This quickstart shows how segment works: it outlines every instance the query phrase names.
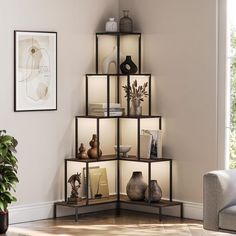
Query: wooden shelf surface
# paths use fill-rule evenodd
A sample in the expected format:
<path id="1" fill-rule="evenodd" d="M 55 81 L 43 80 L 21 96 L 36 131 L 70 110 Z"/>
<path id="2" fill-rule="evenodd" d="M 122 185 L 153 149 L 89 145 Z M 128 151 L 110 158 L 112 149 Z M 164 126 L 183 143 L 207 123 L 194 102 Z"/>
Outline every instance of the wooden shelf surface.
<path id="1" fill-rule="evenodd" d="M 120 202 L 126 203 L 128 204 L 143 205 L 157 207 L 167 207 L 180 205 L 182 204 L 181 202 L 165 200 L 161 200 L 160 202 L 154 203 L 150 203 L 147 201 L 134 201 L 129 199 L 127 195 L 120 195 Z"/>
<path id="2" fill-rule="evenodd" d="M 152 75 L 149 73 L 140 73 L 130 74 L 114 73 L 107 73 L 109 74 L 103 73 L 87 73 L 89 74 L 84 75 L 88 77 L 105 76 L 103 77 L 111 76 L 115 77 L 116 76 L 121 76 L 119 77 L 123 76 L 126 77 L 131 76 L 129 77 L 137 76 L 135 77 L 139 76 L 141 77 L 145 76 L 149 76 L 148 77 Z"/>
<path id="3" fill-rule="evenodd" d="M 126 157 L 120 156 L 120 157 L 118 160 L 116 154 L 112 154 L 114 155 L 105 155 L 101 157 L 98 159 L 87 159 L 71 158 L 67 158 L 64 160 L 68 161 L 73 162 L 82 162 L 86 163 L 87 162 L 96 162 L 113 161 L 119 160 L 124 161 L 142 162 L 152 163 L 157 162 L 164 162 L 173 160 L 170 158 L 163 158 L 151 159 L 147 159 L 143 158 L 139 159 L 135 156 L 130 156 Z"/>
<path id="4" fill-rule="evenodd" d="M 126 157 L 120 157 L 120 160 L 124 161 L 128 161 L 141 162 L 149 162 L 147 163 L 152 162 L 161 162 L 170 161 L 173 159 L 169 158 L 159 158 L 155 159 L 141 158 L 139 159 L 135 156 L 130 156 Z"/>
<path id="5" fill-rule="evenodd" d="M 99 199 L 89 199 L 88 204 L 87 206 L 86 201 L 86 199 L 82 199 L 82 201 L 77 203 L 69 203 L 64 201 L 60 202 L 56 202 L 55 204 L 58 205 L 70 207 L 80 207 L 96 205 L 105 204 L 114 203 L 118 202 L 118 196 L 116 195 L 111 195 L 108 197 L 101 198 Z M 138 205 L 149 206 L 161 208 L 166 207 L 168 207 L 180 205 L 182 204 L 181 202 L 165 200 L 161 200 L 160 202 L 154 203 L 150 203 L 147 201 L 133 201 L 129 199 L 127 195 L 120 194 L 120 202 L 129 204 Z"/>
<path id="6" fill-rule="evenodd" d="M 141 34 L 141 32 L 97 32 L 96 35 L 106 35 L 117 36 L 122 35 L 120 36 L 125 35 L 136 35 L 140 36 Z"/>
<path id="7" fill-rule="evenodd" d="M 75 116 L 75 118 L 81 118 L 96 119 L 112 119 L 116 118 L 125 119 L 153 119 L 157 118 L 159 119 L 163 117 L 160 115 L 154 115 L 148 116 L 150 115 L 134 116 L 126 116 L 128 115 L 122 116 L 108 116 L 110 117 L 106 116 L 95 116 L 87 115 L 89 116 L 83 115 L 77 115 L 79 116 Z"/>

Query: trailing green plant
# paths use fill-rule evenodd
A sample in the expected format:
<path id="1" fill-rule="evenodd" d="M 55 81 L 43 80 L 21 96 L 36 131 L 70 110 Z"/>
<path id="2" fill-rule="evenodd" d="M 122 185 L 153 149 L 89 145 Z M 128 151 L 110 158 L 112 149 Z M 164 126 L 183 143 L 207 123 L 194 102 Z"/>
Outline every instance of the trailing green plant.
<path id="1" fill-rule="evenodd" d="M 128 93 L 129 95 L 129 99 L 132 100 L 138 100 L 139 102 L 144 101 L 144 97 L 147 97 L 148 95 L 147 91 L 146 91 L 148 84 L 148 82 L 145 82 L 142 86 L 138 86 L 137 80 L 134 80 L 133 84 L 132 82 L 132 86 L 126 86 L 128 85 L 122 86 L 126 94 L 125 97 L 128 97 Z"/>
<path id="2" fill-rule="evenodd" d="M 15 149 L 18 143 L 16 139 L 13 137 L 9 135 L 7 135 L 5 130 L 0 130 L 0 211 L 4 212 L 7 210 L 8 204 L 10 204 L 14 201 L 16 201 L 16 198 L 12 195 L 11 190 L 15 191 L 15 184 L 19 182 L 18 180 L 17 173 L 18 166 L 17 165 L 17 159 L 14 154 L 15 152 L 16 154 L 16 149 Z"/>

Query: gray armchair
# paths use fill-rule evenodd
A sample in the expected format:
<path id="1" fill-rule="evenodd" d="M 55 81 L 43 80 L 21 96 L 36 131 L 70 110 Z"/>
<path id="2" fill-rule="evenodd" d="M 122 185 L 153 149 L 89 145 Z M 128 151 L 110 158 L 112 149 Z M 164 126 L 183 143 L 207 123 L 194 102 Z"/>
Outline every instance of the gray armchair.
<path id="1" fill-rule="evenodd" d="M 208 230 L 214 230 L 216 231 L 221 229 L 224 230 L 231 230 L 236 231 L 236 170 L 220 170 L 216 171 L 210 172 L 204 175 L 203 180 L 203 227 Z"/>

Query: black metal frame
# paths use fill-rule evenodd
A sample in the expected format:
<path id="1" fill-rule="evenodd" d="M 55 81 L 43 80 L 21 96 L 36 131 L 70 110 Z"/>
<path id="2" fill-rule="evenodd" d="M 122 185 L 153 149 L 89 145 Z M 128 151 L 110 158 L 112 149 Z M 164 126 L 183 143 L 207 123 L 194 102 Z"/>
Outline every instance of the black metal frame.
<path id="1" fill-rule="evenodd" d="M 120 37 L 127 35 L 137 36 L 139 37 L 138 46 L 138 73 L 141 73 L 142 69 L 141 71 L 141 33 L 137 32 L 130 33 L 114 32 L 99 32 L 97 33 L 96 34 L 96 55 L 95 60 L 96 70 L 96 74 L 100 74 L 99 71 L 98 65 L 99 49 L 99 36 L 108 35 L 115 37 L 116 37 L 117 51 L 117 66 L 116 71 L 118 76 L 120 73 Z"/>
<path id="2" fill-rule="evenodd" d="M 166 207 L 180 206 L 180 217 L 183 218 L 183 202 L 173 201 L 172 190 L 173 185 L 172 166 L 172 158 L 145 159 L 140 157 L 140 123 L 142 119 L 150 119 L 155 118 L 158 120 L 158 124 L 160 131 L 162 128 L 162 116 L 151 116 L 151 74 L 141 74 L 141 33 L 131 33 L 109 32 L 103 32 L 99 33 L 96 33 L 96 74 L 86 74 L 85 89 L 85 108 L 86 106 L 85 116 L 75 116 L 75 157 L 65 159 L 65 175 L 64 179 L 65 191 L 65 201 L 61 202 L 56 202 L 54 205 L 54 217 L 56 217 L 57 206 L 70 207 L 75 208 L 75 220 L 78 221 L 78 209 L 81 207 L 85 207 L 104 204 L 116 204 L 117 215 L 120 211 L 120 203 L 146 206 L 158 208 L 159 212 L 159 220 L 162 221 L 162 209 Z M 98 35 L 109 35 L 117 37 L 117 46 L 118 50 L 117 57 L 117 61 L 120 62 L 120 37 L 124 35 L 139 35 L 139 70 L 138 74 L 130 75 L 119 74 L 119 63 L 117 63 L 117 74 L 98 74 Z M 130 116 L 129 107 L 129 93 L 127 99 L 127 116 L 110 117 L 109 111 L 110 99 L 110 76 L 117 76 L 117 97 L 116 99 L 119 104 L 120 100 L 120 76 L 127 76 L 127 85 L 130 86 L 130 76 L 148 76 L 149 87 L 149 92 L 148 115 L 144 115 L 136 117 L 134 116 Z M 97 153 L 99 153 L 100 127 L 100 119 L 116 119 L 116 132 L 117 136 L 116 139 L 118 148 L 116 154 L 107 156 L 100 156 L 98 155 L 96 159 L 78 159 L 78 119 L 94 119 L 97 125 L 96 128 L 98 147 Z M 132 201 L 128 199 L 128 197 L 120 194 L 120 161 L 142 162 L 147 164 L 148 169 L 149 199 L 147 202 L 143 201 Z M 88 178 L 89 174 L 89 164 L 96 162 L 104 162 L 107 161 L 117 161 L 117 194 L 106 199 L 95 199 L 97 200 L 90 199 L 88 194 L 89 190 Z M 71 204 L 67 203 L 67 170 L 68 162 L 78 162 L 86 164 L 86 198 L 77 204 Z M 106 100 L 108 109 L 108 116 L 103 117 L 91 116 L 88 115 L 88 103 L 89 93 L 88 82 L 89 78 L 94 76 L 106 76 L 107 80 L 107 90 L 106 94 L 107 98 Z M 157 163 L 161 162 L 169 162 L 169 200 L 162 200 L 158 203 L 152 203 L 150 200 L 150 185 L 151 179 L 152 163 Z M 132 156 L 127 158 L 120 156 L 120 122 L 124 119 L 133 119 L 137 120 L 137 156 Z"/>
<path id="3" fill-rule="evenodd" d="M 162 218 L 162 208 L 167 207 L 176 206 L 180 206 L 180 217 L 183 218 L 183 205 L 181 202 L 173 201 L 172 192 L 173 183 L 172 178 L 172 159 L 168 158 L 146 159 L 140 158 L 140 121 L 143 119 L 153 119 L 153 118 L 158 120 L 158 124 L 160 131 L 162 128 L 162 116 L 129 117 L 98 117 L 80 116 L 76 116 L 75 120 L 75 142 L 78 142 L 78 119 L 94 119 L 97 124 L 97 138 L 99 144 L 100 132 L 100 119 L 116 119 L 117 121 L 116 125 L 117 133 L 117 146 L 120 147 L 120 121 L 124 119 L 136 119 L 138 132 L 137 133 L 137 156 L 125 158 L 120 156 L 119 148 L 116 149 L 118 150 L 117 154 L 106 156 L 100 157 L 98 154 L 97 159 L 80 159 L 76 158 L 78 154 L 77 152 L 78 148 L 78 143 L 75 143 L 76 151 L 75 149 L 75 158 L 69 158 L 65 159 L 65 176 L 64 180 L 65 190 L 65 201 L 61 202 L 55 203 L 55 207 L 59 205 L 62 206 L 75 207 L 75 220 L 78 221 L 78 208 L 87 206 L 105 204 L 116 203 L 116 208 L 118 215 L 120 210 L 120 202 L 124 203 L 138 205 L 142 205 L 159 208 L 159 220 L 163 219 Z M 89 164 L 96 162 L 104 162 L 106 161 L 117 161 L 117 194 L 110 199 L 109 197 L 106 201 L 99 202 L 99 199 L 96 203 L 92 202 L 90 205 L 91 198 L 90 200 L 88 194 L 89 191 L 88 178 L 86 178 L 86 197 L 82 204 L 76 205 L 77 204 L 72 205 L 67 203 L 67 178 L 68 180 L 67 171 L 68 162 L 78 162 L 86 164 L 86 176 L 89 176 Z M 169 200 L 162 201 L 159 203 L 152 203 L 149 198 L 149 202 L 145 202 L 129 201 L 128 199 L 124 199 L 125 195 L 121 197 L 120 192 L 120 161 L 137 162 L 142 162 L 147 164 L 148 170 L 148 182 L 150 186 L 151 178 L 151 173 L 152 169 L 151 167 L 152 163 L 167 162 L 169 163 Z M 55 211 L 55 218 L 56 216 L 56 209 Z M 150 192 L 150 188 L 149 186 L 149 194 Z"/>
<path id="4" fill-rule="evenodd" d="M 19 30 L 15 30 L 14 33 L 14 112 L 23 112 L 40 111 L 53 111 L 57 110 L 57 32 L 51 31 L 33 31 Z M 43 34 L 41 33 L 53 34 L 55 35 L 56 45 L 55 44 L 56 49 L 55 54 L 56 61 L 55 62 L 55 73 L 56 79 L 55 83 L 56 91 L 55 97 L 56 95 L 56 101 L 55 108 L 43 109 L 34 109 L 24 110 L 20 110 L 17 108 L 17 104 L 16 99 L 17 101 L 16 89 L 17 71 L 16 64 L 17 60 L 16 55 L 16 38 L 18 33 L 36 33 Z"/>
<path id="5" fill-rule="evenodd" d="M 89 116 L 88 110 L 89 102 L 89 78 L 98 77 L 98 76 L 102 76 L 106 77 L 107 83 L 106 82 L 107 89 L 106 87 L 107 93 L 106 99 L 107 107 L 107 116 L 110 117 L 110 93 L 111 95 L 110 90 L 111 90 L 110 85 L 110 78 L 112 77 L 116 77 L 117 81 L 116 85 L 117 87 L 117 93 L 116 100 L 118 104 L 120 100 L 120 77 L 126 77 L 127 81 L 127 85 L 129 88 L 130 84 L 130 79 L 133 77 L 137 78 L 140 77 L 148 77 L 148 114 L 146 115 L 151 116 L 151 101 L 152 93 L 151 89 L 152 83 L 151 74 L 144 73 L 140 73 L 138 74 L 127 75 L 121 74 L 86 74 L 85 79 L 86 79 L 85 84 L 85 115 L 88 116 Z M 130 95 L 128 91 L 127 98 L 127 115 L 129 118 L 130 114 Z"/>

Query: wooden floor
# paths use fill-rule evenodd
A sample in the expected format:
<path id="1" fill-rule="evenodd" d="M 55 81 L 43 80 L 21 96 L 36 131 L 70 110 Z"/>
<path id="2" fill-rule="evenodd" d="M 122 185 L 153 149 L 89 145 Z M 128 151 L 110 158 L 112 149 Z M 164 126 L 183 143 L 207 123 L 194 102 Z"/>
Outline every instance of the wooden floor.
<path id="1" fill-rule="evenodd" d="M 6 236 L 22 236 L 26 235 L 31 236 L 52 236 L 56 235 L 65 236 L 91 236 L 100 235 L 106 236 L 110 235 L 129 236 L 153 236 L 162 235 L 177 236 L 181 235 L 186 236 L 210 236 L 214 235 L 219 236 L 227 236 L 232 234 L 212 232 L 203 230 L 201 221 L 189 220 L 186 219 L 182 221 L 178 218 L 170 217 L 163 217 L 163 221 L 159 223 L 158 217 L 152 214 L 139 213 L 128 211 L 121 211 L 121 216 L 116 216 L 114 211 L 105 211 L 107 212 L 94 213 L 80 216 L 78 222 L 75 222 L 73 217 L 66 217 L 54 219 L 44 220 L 26 223 L 11 225 L 8 230 Z"/>

